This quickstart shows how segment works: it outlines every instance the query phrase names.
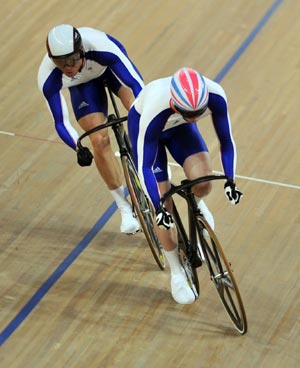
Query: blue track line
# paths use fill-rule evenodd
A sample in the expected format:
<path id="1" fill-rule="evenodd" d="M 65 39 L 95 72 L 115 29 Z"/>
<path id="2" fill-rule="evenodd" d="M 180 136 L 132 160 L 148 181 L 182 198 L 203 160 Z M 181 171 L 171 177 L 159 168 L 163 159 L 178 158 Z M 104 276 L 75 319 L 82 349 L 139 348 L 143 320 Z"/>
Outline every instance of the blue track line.
<path id="1" fill-rule="evenodd" d="M 80 255 L 113 215 L 117 208 L 114 201 L 91 229 L 69 255 L 57 268 L 24 306 L 21 310 L 9 323 L 0 334 L 0 346 L 8 339 L 34 309 L 51 288 L 71 265 L 76 259 Z M 236 52 L 225 65 L 218 75 L 216 76 L 215 81 L 219 83 L 229 71 L 249 46 L 279 6 L 284 0 L 275 0 L 274 2 L 256 26 Z"/>
<path id="2" fill-rule="evenodd" d="M 80 242 L 73 250 L 42 285 L 16 316 L 7 326 L 1 333 L 0 338 L 0 347 L 17 328 L 27 317 L 33 310 L 45 295 L 64 273 L 76 259 L 80 255 L 113 215 L 117 208 L 114 201 Z"/>
<path id="3" fill-rule="evenodd" d="M 236 62 L 242 55 L 248 47 L 253 41 L 257 35 L 262 29 L 269 19 L 283 1 L 284 0 L 276 0 L 267 11 L 263 17 L 249 35 L 239 48 L 226 64 L 216 77 L 215 80 L 216 82 L 220 83 L 221 81 L 224 77 L 226 75 Z"/>

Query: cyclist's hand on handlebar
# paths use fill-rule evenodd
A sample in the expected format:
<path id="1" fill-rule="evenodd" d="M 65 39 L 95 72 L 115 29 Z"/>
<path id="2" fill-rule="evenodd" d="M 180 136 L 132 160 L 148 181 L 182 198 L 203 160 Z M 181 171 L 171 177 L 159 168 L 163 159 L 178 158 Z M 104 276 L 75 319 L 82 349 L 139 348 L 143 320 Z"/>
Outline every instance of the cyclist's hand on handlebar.
<path id="1" fill-rule="evenodd" d="M 156 222 L 159 228 L 162 229 L 169 230 L 169 229 L 174 227 L 175 225 L 172 216 L 167 210 L 164 206 L 160 206 L 156 213 Z"/>
<path id="2" fill-rule="evenodd" d="M 83 147 L 77 150 L 77 161 L 80 166 L 90 166 L 92 163 L 93 158 L 93 154 L 90 151 L 88 147 Z"/>
<path id="3" fill-rule="evenodd" d="M 239 203 L 240 199 L 243 197 L 243 193 L 237 188 L 235 183 L 231 181 L 227 181 L 224 186 L 224 189 L 226 197 L 228 198 L 231 203 L 231 204 L 235 205 Z"/>

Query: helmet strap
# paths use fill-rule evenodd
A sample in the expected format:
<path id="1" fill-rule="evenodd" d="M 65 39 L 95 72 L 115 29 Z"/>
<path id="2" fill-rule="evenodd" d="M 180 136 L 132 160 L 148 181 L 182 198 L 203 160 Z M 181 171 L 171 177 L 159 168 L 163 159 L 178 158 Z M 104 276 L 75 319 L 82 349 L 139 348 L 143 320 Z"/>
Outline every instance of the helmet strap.
<path id="1" fill-rule="evenodd" d="M 80 69 L 79 68 L 78 72 L 81 72 L 85 64 L 85 59 L 84 54 L 82 58 L 81 57 L 82 63 Z"/>
<path id="2" fill-rule="evenodd" d="M 177 111 L 175 106 L 171 98 L 169 104 L 170 104 L 170 108 L 176 113 L 178 113 L 178 111 Z"/>

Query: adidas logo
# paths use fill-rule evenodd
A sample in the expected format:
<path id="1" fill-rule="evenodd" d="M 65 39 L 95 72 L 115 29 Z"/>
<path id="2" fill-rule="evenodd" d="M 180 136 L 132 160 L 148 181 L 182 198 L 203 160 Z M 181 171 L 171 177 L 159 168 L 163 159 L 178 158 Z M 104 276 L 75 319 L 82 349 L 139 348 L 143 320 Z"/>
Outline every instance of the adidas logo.
<path id="1" fill-rule="evenodd" d="M 78 110 L 88 106 L 90 105 L 84 101 L 82 101 L 79 106 L 78 109 Z"/>
<path id="2" fill-rule="evenodd" d="M 154 175 L 155 173 L 159 173 L 163 171 L 162 170 L 161 168 L 157 166 L 153 171 Z"/>

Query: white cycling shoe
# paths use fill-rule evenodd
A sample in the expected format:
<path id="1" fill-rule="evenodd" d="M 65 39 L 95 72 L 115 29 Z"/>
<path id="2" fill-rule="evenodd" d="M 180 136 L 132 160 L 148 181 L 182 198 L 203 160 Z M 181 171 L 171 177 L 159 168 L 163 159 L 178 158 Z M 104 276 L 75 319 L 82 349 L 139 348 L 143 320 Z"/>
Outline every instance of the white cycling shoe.
<path id="1" fill-rule="evenodd" d="M 198 207 L 203 215 L 203 216 L 208 223 L 212 229 L 213 231 L 215 226 L 214 218 L 212 214 L 209 210 L 204 201 L 201 199 L 198 203 Z M 207 237 L 209 235 L 205 229 L 204 233 Z"/>
<path id="2" fill-rule="evenodd" d="M 121 233 L 129 234 L 133 234 L 140 230 L 140 225 L 138 221 L 134 216 L 130 208 L 130 211 L 126 210 L 121 210 L 121 224 L 120 229 Z"/>
<path id="3" fill-rule="evenodd" d="M 171 274 L 171 293 L 173 298 L 177 303 L 182 304 L 192 304 L 196 299 L 195 295 L 191 289 L 187 281 L 184 270 L 182 268 L 182 272 L 178 274 Z"/>

